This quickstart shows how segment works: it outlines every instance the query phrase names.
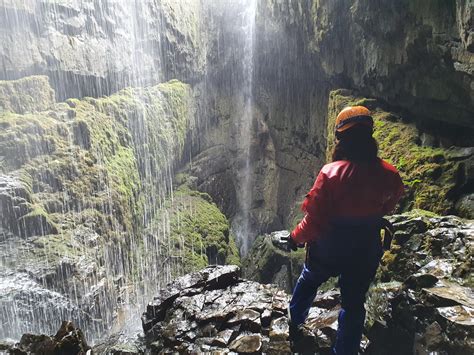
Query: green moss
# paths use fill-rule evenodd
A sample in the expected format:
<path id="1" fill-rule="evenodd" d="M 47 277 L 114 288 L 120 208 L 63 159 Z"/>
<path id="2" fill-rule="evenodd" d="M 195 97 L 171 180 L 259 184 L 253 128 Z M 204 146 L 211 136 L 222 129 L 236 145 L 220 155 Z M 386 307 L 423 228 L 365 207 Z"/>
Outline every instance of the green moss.
<path id="1" fill-rule="evenodd" d="M 55 100 L 54 95 L 54 91 L 49 84 L 48 76 L 30 76 L 21 79 L 8 81 L 0 81 L 0 112 L 5 111 L 20 113 L 43 111 L 52 106 Z"/>
<path id="2" fill-rule="evenodd" d="M 14 170 L 36 157 L 41 155 L 54 153 L 58 148 L 58 141 L 55 126 L 55 121 L 51 118 L 45 115 L 39 114 L 31 114 L 21 115 L 6 112 L 8 113 L 0 113 L 0 127 L 5 128 L 0 130 L 0 154 L 3 158 L 2 163 L 2 171 Z"/>
<path id="3" fill-rule="evenodd" d="M 427 210 L 439 214 L 445 214 L 451 211 L 453 203 L 449 198 L 450 193 L 456 185 L 456 178 L 458 167 L 458 163 L 450 161 L 446 158 L 447 151 L 440 148 L 422 147 L 417 144 L 418 138 L 418 131 L 414 126 L 398 122 L 387 121 L 383 113 L 378 112 L 374 114 L 375 125 L 374 136 L 379 143 L 380 157 L 388 161 L 399 169 L 407 191 L 402 203 L 406 211 L 413 208 Z"/>
<path id="4" fill-rule="evenodd" d="M 142 238 L 144 220 L 150 220 L 163 203 L 169 188 L 169 170 L 183 150 L 193 108 L 190 86 L 175 80 L 152 87 L 146 88 L 128 88 L 108 97 L 99 98 L 69 99 L 64 103 L 44 106 L 48 111 L 18 114 L 7 110 L 0 110 L 0 168 L 3 173 L 19 175 L 26 190 L 27 202 L 31 204 L 31 213 L 23 217 L 20 233 L 26 237 L 49 235 L 35 240 L 39 255 L 45 260 L 60 262 L 60 255 L 78 257 L 72 250 L 87 250 L 85 235 L 97 235 L 98 241 L 94 253 L 101 253 L 100 244 L 106 242 L 119 248 L 133 248 L 128 275 L 139 276 L 138 260 L 142 260 L 145 247 Z M 197 269 L 207 265 L 209 261 L 238 262 L 238 255 L 234 240 L 229 234 L 228 222 L 206 194 L 186 190 L 179 192 L 174 200 L 168 199 L 167 206 L 173 211 L 172 228 L 180 226 L 170 239 L 174 249 L 185 261 L 186 268 Z"/>
<path id="5" fill-rule="evenodd" d="M 20 235 L 26 238 L 33 236 L 56 234 L 58 233 L 58 229 L 56 225 L 52 222 L 49 215 L 40 205 L 30 204 L 30 212 L 23 216 L 18 219 L 18 226 Z"/>
<path id="6" fill-rule="evenodd" d="M 170 255 L 184 255 L 181 261 L 183 271 L 188 272 L 196 270 L 211 264 L 240 264 L 238 251 L 235 243 L 234 236 L 230 234 L 230 227 L 227 219 L 213 202 L 209 195 L 192 189 L 184 183 L 177 188 L 172 199 L 167 200 L 163 209 L 159 212 L 150 228 L 152 230 L 158 230 L 168 219 L 170 226 L 170 244 L 171 248 Z"/>
<path id="7" fill-rule="evenodd" d="M 409 211 L 404 214 L 412 218 L 421 217 L 431 218 L 440 216 L 430 211 L 428 211 L 420 209 L 413 209 Z"/>
<path id="8" fill-rule="evenodd" d="M 449 160 L 447 150 L 439 148 L 423 147 L 418 144 L 419 138 L 419 132 L 414 125 L 401 122 L 396 115 L 381 108 L 376 100 L 355 97 L 350 91 L 341 89 L 331 92 L 328 110 L 328 133 L 327 156 L 328 162 L 335 143 L 334 131 L 334 124 L 337 115 L 344 106 L 357 105 L 365 105 L 371 110 L 374 118 L 374 135 L 379 145 L 379 156 L 394 165 L 399 170 L 406 188 L 406 193 L 401 202 L 401 210 L 407 211 L 413 208 L 427 210 L 439 214 L 449 214 L 453 207 L 453 203 L 450 199 L 450 195 L 456 184 L 456 178 L 459 167 L 459 163 Z"/>
<path id="9" fill-rule="evenodd" d="M 41 237 L 37 238 L 33 243 L 36 247 L 43 249 L 43 253 L 41 252 L 39 253 L 40 255 L 44 253 L 51 257 L 61 258 L 68 257 L 72 258 L 75 257 L 80 257 L 81 251 L 76 248 L 71 242 L 70 236 L 63 234 L 58 235 Z"/>

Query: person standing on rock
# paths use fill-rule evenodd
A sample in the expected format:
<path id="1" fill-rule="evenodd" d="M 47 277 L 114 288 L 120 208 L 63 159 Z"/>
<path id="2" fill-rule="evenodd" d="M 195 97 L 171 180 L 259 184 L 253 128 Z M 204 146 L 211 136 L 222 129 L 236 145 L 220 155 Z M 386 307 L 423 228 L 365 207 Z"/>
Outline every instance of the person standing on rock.
<path id="1" fill-rule="evenodd" d="M 362 105 L 344 108 L 337 117 L 335 126 L 336 144 L 332 157 L 333 162 L 324 166 L 319 173 L 313 187 L 307 195 L 302 206 L 305 216 L 288 238 L 288 246 L 295 251 L 297 246 L 306 245 L 306 259 L 304 267 L 295 287 L 289 306 L 290 326 L 290 339 L 295 345 L 302 336 L 302 325 L 306 318 L 319 286 L 331 277 L 338 276 L 341 293 L 342 308 L 339 314 L 337 336 L 333 350 L 335 354 L 358 354 L 365 318 L 365 310 L 364 306 L 366 293 L 376 273 L 383 251 L 380 232 L 384 225 L 383 216 L 393 211 L 404 191 L 402 180 L 396 168 L 378 157 L 377 143 L 373 136 L 373 119 L 368 109 Z"/>

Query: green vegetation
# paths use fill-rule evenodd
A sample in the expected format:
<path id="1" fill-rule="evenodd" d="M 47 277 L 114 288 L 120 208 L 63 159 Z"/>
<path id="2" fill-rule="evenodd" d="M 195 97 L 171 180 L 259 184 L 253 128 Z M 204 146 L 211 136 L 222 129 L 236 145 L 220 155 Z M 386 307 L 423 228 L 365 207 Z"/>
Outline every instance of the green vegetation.
<path id="1" fill-rule="evenodd" d="M 381 158 L 385 159 L 398 168 L 402 177 L 407 190 L 402 204 L 405 210 L 409 210 L 413 208 L 428 210 L 440 214 L 445 214 L 451 211 L 453 203 L 449 198 L 450 193 L 456 185 L 456 180 L 459 163 L 447 160 L 446 150 L 440 148 L 424 147 L 417 144 L 418 130 L 412 125 L 386 120 L 386 112 L 376 112 L 374 116 L 375 128 L 374 136 L 379 143 L 380 153 Z"/>
<path id="2" fill-rule="evenodd" d="M 141 237 L 131 242 L 131 236 L 141 236 L 145 211 L 158 210 L 167 190 L 162 186 L 168 170 L 181 155 L 192 115 L 193 104 L 189 86 L 175 80 L 152 87 L 144 88 L 128 88 L 108 97 L 99 98 L 69 99 L 64 103 L 49 102 L 27 110 L 4 105 L 0 111 L 0 168 L 2 173 L 18 176 L 24 191 L 21 202 L 10 198 L 11 203 L 21 203 L 20 233 L 40 251 L 26 258 L 60 261 L 60 256 L 75 258 L 74 249 L 82 248 L 88 236 L 98 237 L 93 246 L 109 243 L 141 243 Z M 187 199 L 181 189 L 174 200 L 190 204 L 193 213 L 183 214 L 185 224 L 172 219 L 173 226 L 179 225 L 179 232 L 174 233 L 173 238 L 186 236 L 185 246 L 192 245 L 200 252 L 201 245 L 205 253 L 187 251 L 190 265 L 203 266 L 210 262 L 238 262 L 238 255 L 233 238 L 229 234 L 228 222 L 207 195 L 186 191 L 190 195 Z M 21 88 L 8 93 L 8 102 L 28 102 L 29 93 L 19 89 L 31 86 L 1 82 L 0 88 Z M 97 248 L 84 248 L 85 254 L 94 253 Z M 51 92 L 46 79 L 40 78 L 46 86 L 45 91 Z M 32 83 L 37 82 L 36 78 L 30 78 Z"/>
<path id="3" fill-rule="evenodd" d="M 57 228 L 55 224 L 50 220 L 49 216 L 43 208 L 42 206 L 34 205 L 30 205 L 30 211 L 18 219 L 18 223 L 21 235 L 25 237 L 32 236 L 53 234 L 57 234 Z"/>
<path id="4" fill-rule="evenodd" d="M 53 89 L 49 86 L 48 76 L 31 76 L 10 81 L 0 81 L 0 113 L 3 111 L 8 111 L 23 114 L 23 113 L 44 111 L 53 105 L 55 100 L 54 98 L 55 94 Z"/>
<path id="5" fill-rule="evenodd" d="M 239 256 L 234 237 L 230 232 L 229 222 L 212 200 L 208 194 L 193 190 L 185 181 L 175 191 L 173 198 L 168 199 L 150 227 L 152 231 L 169 219 L 170 229 L 170 249 L 168 254 L 181 256 L 182 269 L 186 272 L 191 272 L 202 268 L 210 264 L 240 264 Z M 178 179 L 184 179 L 181 175 Z"/>
<path id="6" fill-rule="evenodd" d="M 239 264 L 239 254 L 227 220 L 207 194 L 195 191 L 188 185 L 186 176 L 177 177 L 182 183 L 172 196 L 163 202 L 165 190 L 160 182 L 166 179 L 166 171 L 181 154 L 184 146 L 193 106 L 189 86 L 174 80 L 148 88 L 127 88 L 109 97 L 100 98 L 70 99 L 62 104 L 57 104 L 52 111 L 22 115 L 6 112 L 0 113 L 0 126 L 6 128 L 0 132 L 0 155 L 4 157 L 1 161 L 5 173 L 19 171 L 30 196 L 29 210 L 23 218 L 26 226 L 24 234 L 35 247 L 36 252 L 26 258 L 45 268 L 44 259 L 55 265 L 65 258 L 74 260 L 83 254 L 95 258 L 96 246 L 109 242 L 115 245 L 136 246 L 131 254 L 138 259 L 143 258 L 145 238 L 130 238 L 143 234 L 145 211 L 159 210 L 144 234 L 158 236 L 157 247 L 171 257 L 171 261 L 161 260 L 159 254 L 150 258 L 159 258 L 147 267 L 160 269 L 159 263 L 170 263 L 172 272 L 181 273 L 199 269 L 213 263 L 226 263 Z M 137 269 L 139 263 L 130 261 L 130 276 L 139 283 L 142 271 Z M 43 230 L 36 230 L 31 226 L 39 226 Z M 86 247 L 91 243 L 90 238 L 94 239 L 91 248 Z M 39 236 L 31 240 L 32 235 Z"/>

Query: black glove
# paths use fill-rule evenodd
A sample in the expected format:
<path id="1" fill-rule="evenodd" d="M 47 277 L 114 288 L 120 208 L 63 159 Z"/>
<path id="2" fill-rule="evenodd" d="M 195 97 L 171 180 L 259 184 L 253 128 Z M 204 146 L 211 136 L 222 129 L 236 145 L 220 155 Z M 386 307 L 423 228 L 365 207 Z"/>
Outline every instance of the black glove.
<path id="1" fill-rule="evenodd" d="M 286 236 L 282 237 L 281 239 L 286 242 L 287 251 L 289 252 L 292 251 L 296 251 L 298 248 L 298 246 L 294 241 L 291 234 L 291 233 Z"/>
<path id="2" fill-rule="evenodd" d="M 296 251 L 298 250 L 298 246 L 293 239 L 293 238 L 290 233 L 287 237 L 287 242 L 286 242 L 288 247 L 288 251 Z"/>
<path id="3" fill-rule="evenodd" d="M 299 248 L 305 247 L 304 246 L 304 244 L 296 244 L 291 235 L 292 234 L 287 231 L 277 231 L 270 234 L 273 245 L 279 249 L 285 251 L 285 252 L 296 251 L 298 247 Z"/>

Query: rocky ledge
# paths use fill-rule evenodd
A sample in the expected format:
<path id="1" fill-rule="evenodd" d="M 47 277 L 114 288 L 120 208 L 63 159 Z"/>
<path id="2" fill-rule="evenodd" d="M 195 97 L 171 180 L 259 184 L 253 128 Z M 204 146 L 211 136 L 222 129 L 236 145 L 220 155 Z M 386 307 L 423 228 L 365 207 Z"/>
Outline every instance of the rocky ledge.
<path id="1" fill-rule="evenodd" d="M 361 350 L 364 354 L 404 354 L 436 352 L 440 354 L 474 354 L 474 295 L 472 291 L 472 254 L 474 243 L 474 223 L 451 216 L 440 217 L 420 210 L 412 213 L 390 217 L 396 230 L 392 249 L 385 254 L 375 283 L 369 292 L 367 302 L 367 324 Z M 188 353 L 203 352 L 238 353 L 290 353 L 286 309 L 289 295 L 274 285 L 267 285 L 241 278 L 239 268 L 235 266 L 211 266 L 197 273 L 187 275 L 167 285 L 148 307 L 142 318 L 146 347 L 151 353 L 172 352 Z M 340 295 L 338 290 L 333 289 L 317 295 L 305 326 L 304 352 L 325 354 L 329 352 L 331 343 L 335 340 L 338 314 L 340 307 Z"/>
<path id="2" fill-rule="evenodd" d="M 419 354 L 461 355 L 474 353 L 474 295 L 472 291 L 472 254 L 474 243 L 474 223 L 451 216 L 441 217 L 419 212 L 410 214 L 391 216 L 396 231 L 392 249 L 385 254 L 376 281 L 368 293 L 366 327 L 361 345 L 361 353 L 374 355 Z M 162 289 L 149 305 L 142 317 L 144 336 L 129 339 L 113 337 L 91 349 L 94 354 L 219 353 L 285 354 L 297 349 L 300 353 L 329 354 L 336 335 L 338 313 L 340 309 L 340 293 L 336 288 L 320 293 L 313 303 L 304 331 L 306 336 L 296 349 L 291 349 L 288 339 L 288 320 L 286 312 L 289 295 L 276 286 L 243 279 L 238 266 L 210 266 L 198 272 L 188 274 L 175 280 Z M 62 336 L 49 337 L 28 335 L 15 347 L 8 347 L 10 353 L 22 354 L 45 344 L 61 344 Z M 70 326 L 67 335 L 75 339 L 76 350 L 67 354 L 80 354 L 86 347 L 79 332 Z M 57 354 L 55 349 L 44 348 L 43 354 Z"/>
<path id="3" fill-rule="evenodd" d="M 288 294 L 273 285 L 265 285 L 240 278 L 240 270 L 237 266 L 230 265 L 226 266 L 211 266 L 196 273 L 187 275 L 169 284 L 148 306 L 142 318 L 147 347 L 152 353 L 168 352 L 191 353 L 209 352 L 230 353 L 264 353 L 273 354 L 290 353 L 290 344 L 288 340 L 288 321 L 287 314 Z M 313 332 L 308 333 L 312 340 L 312 352 L 329 350 L 330 339 L 334 334 L 333 324 L 337 317 L 338 298 L 327 294 L 317 298 L 311 312 L 310 321 Z"/>
<path id="4" fill-rule="evenodd" d="M 32 354 L 55 355 L 64 355 L 71 354 L 82 355 L 91 354 L 91 348 L 86 341 L 83 333 L 80 329 L 76 328 L 72 322 L 68 321 L 64 321 L 61 325 L 60 328 L 54 336 L 28 334 L 24 334 L 18 344 L 14 344 L 0 343 L 0 354 L 9 353 L 7 354 L 22 355 Z"/>
<path id="5" fill-rule="evenodd" d="M 241 279 L 239 275 L 240 269 L 235 266 L 211 266 L 197 273 L 191 274 L 177 280 L 164 289 L 147 308 L 142 319 L 145 333 L 146 353 L 199 353 L 203 352 L 277 354 L 292 353 L 288 337 L 288 320 L 286 312 L 289 296 L 274 286 Z M 435 351 L 440 354 L 472 354 L 474 334 L 473 311 L 473 295 L 469 288 L 442 280 L 425 270 L 401 283 L 396 282 L 379 284 L 371 290 L 368 305 L 368 325 L 361 346 L 361 352 L 365 354 L 410 354 L 416 350 L 419 354 Z M 310 311 L 305 327 L 305 337 L 296 350 L 303 353 L 329 354 L 331 345 L 336 335 L 338 313 L 340 309 L 340 293 L 336 290 L 331 290 L 317 296 Z"/>

